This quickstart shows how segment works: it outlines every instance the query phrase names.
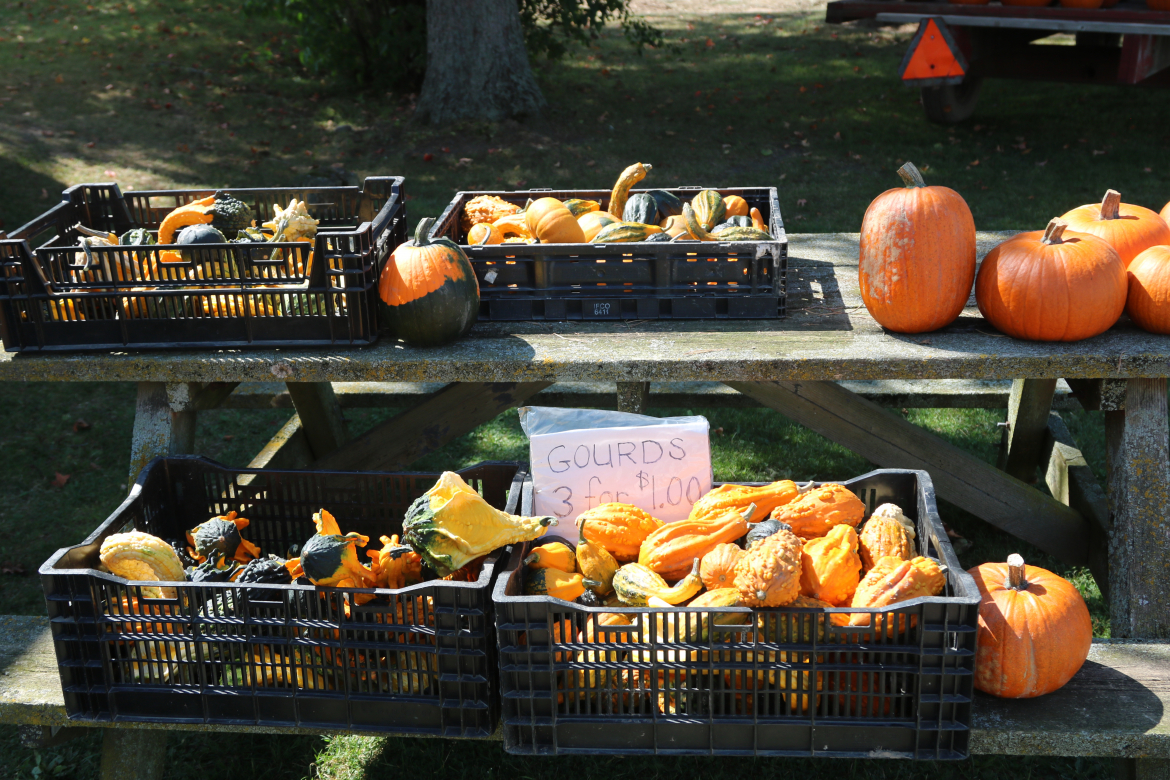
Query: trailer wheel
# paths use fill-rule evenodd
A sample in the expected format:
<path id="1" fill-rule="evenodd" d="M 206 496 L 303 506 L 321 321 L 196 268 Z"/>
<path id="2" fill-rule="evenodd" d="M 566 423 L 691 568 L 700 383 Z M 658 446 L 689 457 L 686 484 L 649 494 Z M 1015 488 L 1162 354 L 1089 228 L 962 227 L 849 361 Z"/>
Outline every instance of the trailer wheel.
<path id="1" fill-rule="evenodd" d="M 982 78 L 969 78 L 956 85 L 945 85 L 921 88 L 921 101 L 928 120 L 941 124 L 956 124 L 969 118 L 974 113 L 982 82 Z"/>

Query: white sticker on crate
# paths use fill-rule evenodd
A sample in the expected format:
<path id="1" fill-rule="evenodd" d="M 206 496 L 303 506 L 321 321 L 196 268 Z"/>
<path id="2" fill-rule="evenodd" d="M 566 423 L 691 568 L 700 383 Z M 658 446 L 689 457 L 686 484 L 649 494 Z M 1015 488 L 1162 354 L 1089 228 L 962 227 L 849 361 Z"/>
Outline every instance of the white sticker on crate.
<path id="1" fill-rule="evenodd" d="M 695 501 L 713 488 L 708 425 L 704 418 L 693 418 L 692 422 L 664 425 L 573 430 L 530 436 L 530 451 L 535 514 L 556 516 L 565 524 L 572 523 L 582 513 L 601 504 L 615 502 L 632 504 L 667 522 L 685 519 Z"/>

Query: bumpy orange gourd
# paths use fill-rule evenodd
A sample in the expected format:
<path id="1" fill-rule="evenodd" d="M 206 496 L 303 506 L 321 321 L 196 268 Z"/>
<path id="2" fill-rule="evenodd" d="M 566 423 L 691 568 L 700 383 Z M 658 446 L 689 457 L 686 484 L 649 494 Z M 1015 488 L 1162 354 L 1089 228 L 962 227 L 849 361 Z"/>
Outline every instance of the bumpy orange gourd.
<path id="1" fill-rule="evenodd" d="M 777 507 L 793 500 L 799 495 L 799 487 L 792 480 L 781 480 L 764 486 L 750 486 L 731 484 L 724 484 L 715 488 L 696 501 L 689 514 L 689 519 L 699 519 L 724 512 L 729 509 L 744 510 L 749 504 L 754 504 L 757 510 L 749 522 L 763 520 Z"/>
<path id="2" fill-rule="evenodd" d="M 1029 698 L 1055 691 L 1069 681 L 1083 665 L 1092 644 L 1092 627 L 1089 612 L 1079 592 L 1066 580 L 1042 568 L 1025 565 L 1023 557 L 1012 554 L 1006 563 L 986 563 L 969 570 L 982 597 L 978 612 L 978 631 L 974 684 L 979 690 L 1003 698 Z"/>
<path id="3" fill-rule="evenodd" d="M 877 322 L 892 331 L 910 333 L 932 331 L 950 324 L 962 311 L 968 298 L 976 269 L 975 225 L 969 207 L 958 193 L 946 187 L 927 186 L 918 170 L 908 162 L 898 172 L 906 187 L 885 191 L 870 204 L 861 224 L 859 274 L 860 288 L 864 304 Z"/>
<path id="4" fill-rule="evenodd" d="M 620 562 L 636 561 L 643 541 L 653 532 L 662 527 L 663 523 L 638 507 L 622 503 L 609 503 L 600 505 L 581 514 L 577 520 L 583 529 L 585 538 L 604 547 Z"/>
<path id="5" fill-rule="evenodd" d="M 859 537 L 859 551 L 864 571 L 869 571 L 882 557 L 892 557 L 902 560 L 910 560 L 916 557 L 915 545 L 914 541 L 916 533 L 910 522 L 894 504 L 886 504 L 879 507 L 866 523 Z"/>
<path id="6" fill-rule="evenodd" d="M 745 535 L 750 527 L 747 517 L 751 517 L 755 512 L 755 506 L 750 504 L 745 509 L 729 508 L 720 513 L 665 524 L 647 536 L 640 548 L 638 562 L 668 580 L 680 579 L 688 573 L 695 558 L 702 558 L 719 544 L 733 541 Z"/>
<path id="7" fill-rule="evenodd" d="M 789 605 L 800 593 L 802 541 L 790 531 L 782 530 L 757 543 L 738 560 L 735 571 L 735 587 L 740 593 L 744 606 L 759 607 L 772 607 Z"/>
<path id="8" fill-rule="evenodd" d="M 543 243 L 583 243 L 585 239 L 583 230 L 570 210 L 559 199 L 547 197 L 537 200 L 529 205 L 525 213 L 526 221 L 529 231 Z"/>
<path id="9" fill-rule="evenodd" d="M 777 507 L 771 514 L 771 518 L 788 525 L 797 536 L 808 539 L 824 536 L 836 525 L 845 524 L 856 527 L 865 514 L 865 506 L 858 497 L 840 484 L 826 484 L 813 489 L 790 502 Z"/>
<path id="10" fill-rule="evenodd" d="M 481 195 L 473 198 L 465 204 L 460 220 L 460 226 L 464 232 L 468 232 L 475 224 L 492 223 L 505 216 L 518 213 L 521 207 L 493 195 Z"/>
<path id="11" fill-rule="evenodd" d="M 1137 255 L 1152 246 L 1170 244 L 1170 227 L 1158 213 L 1138 205 L 1122 203 L 1120 194 L 1114 190 L 1108 190 L 1100 204 L 1087 204 L 1069 211 L 1059 218 L 1067 223 L 1069 232 L 1087 233 L 1103 239 L 1116 250 L 1123 264 L 1127 267 Z"/>
<path id="12" fill-rule="evenodd" d="M 705 587 L 710 591 L 733 587 L 735 578 L 735 566 L 744 551 L 738 545 L 731 543 L 722 543 L 717 545 L 703 556 L 700 565 L 700 577 Z"/>
<path id="13" fill-rule="evenodd" d="M 400 543 L 398 535 L 379 537 L 384 546 L 379 550 L 367 550 L 367 556 L 372 559 L 370 565 L 377 587 L 382 588 L 397 589 L 422 582 L 422 560 L 420 555 L 407 545 Z"/>
<path id="14" fill-rule="evenodd" d="M 1127 269 L 1128 292 L 1125 311 L 1138 326 L 1153 333 L 1170 334 L 1170 246 L 1156 246 L 1148 249 L 1138 255 Z"/>
<path id="15" fill-rule="evenodd" d="M 881 607 L 921 597 L 938 595 L 945 587 L 945 575 L 935 561 L 921 556 L 906 562 L 890 556 L 879 560 L 860 582 L 850 602 L 850 607 Z M 850 617 L 850 626 L 870 626 L 870 614 L 860 613 Z M 899 631 L 904 630 L 904 615 L 899 615 Z M 881 629 L 881 615 L 876 628 Z"/>
<path id="16" fill-rule="evenodd" d="M 834 606 L 842 606 L 848 604 L 860 581 L 862 564 L 858 551 L 858 537 L 852 526 L 843 524 L 833 527 L 825 537 L 811 539 L 804 543 L 802 554 L 801 592 L 803 595 L 825 601 Z"/>
<path id="17" fill-rule="evenodd" d="M 1127 285 L 1125 266 L 1117 252 L 1103 239 L 1083 233 L 1071 233 L 1063 220 L 1053 219 L 1045 230 L 1020 234 L 994 247 L 987 255 L 981 265 L 975 287 L 976 299 L 980 311 L 997 329 L 1015 338 L 1045 341 L 1075 341 L 1097 335 L 1110 328 L 1119 318 L 1125 308 Z"/>

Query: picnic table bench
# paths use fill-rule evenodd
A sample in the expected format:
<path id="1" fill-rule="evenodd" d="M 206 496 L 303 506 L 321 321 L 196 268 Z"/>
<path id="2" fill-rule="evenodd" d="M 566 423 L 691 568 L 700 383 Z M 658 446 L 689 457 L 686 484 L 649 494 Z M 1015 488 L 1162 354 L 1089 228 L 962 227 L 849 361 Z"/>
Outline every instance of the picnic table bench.
<path id="1" fill-rule="evenodd" d="M 1163 511 L 1170 501 L 1166 377 L 1170 375 L 1170 341 L 1122 323 L 1099 337 L 1070 345 L 1018 342 L 993 331 L 971 304 L 954 325 L 920 336 L 887 333 L 870 318 L 859 298 L 857 234 L 790 235 L 786 320 L 479 323 L 469 337 L 442 348 L 414 349 L 388 339 L 364 350 L 313 350 L 15 355 L 0 356 L 0 381 L 133 381 L 139 383 L 129 477 L 155 456 L 192 452 L 197 414 L 225 405 L 240 408 L 291 406 L 296 412 L 254 460 L 252 466 L 397 470 L 512 407 L 527 403 L 604 404 L 635 412 L 650 406 L 761 406 L 774 409 L 883 467 L 929 470 L 940 497 L 1068 563 L 1088 565 L 1110 604 L 1113 641 L 1098 641 L 1084 670 L 1062 692 L 1019 703 L 978 697 L 973 708 L 972 751 L 982 753 L 1110 756 L 1125 760 L 1129 777 L 1170 779 L 1170 730 L 1164 712 L 1170 674 L 1170 633 L 1170 524 Z M 7 671 L 0 683 L 0 720 L 38 726 L 116 726 L 105 737 L 104 775 L 147 777 L 159 770 L 165 731 L 143 724 L 66 721 L 45 619 L 0 617 L 0 661 Z M 881 405 L 1000 406 L 1008 409 L 998 469 L 889 411 Z M 1059 410 L 1077 407 L 1106 413 L 1109 500 L 1060 419 Z M 367 431 L 351 436 L 342 413 L 343 406 L 410 407 Z M 320 734 L 321 727 L 231 724 L 228 729 Z M 1007 234 L 979 233 L 979 257 Z M 216 730 L 222 727 L 199 723 L 159 727 Z"/>

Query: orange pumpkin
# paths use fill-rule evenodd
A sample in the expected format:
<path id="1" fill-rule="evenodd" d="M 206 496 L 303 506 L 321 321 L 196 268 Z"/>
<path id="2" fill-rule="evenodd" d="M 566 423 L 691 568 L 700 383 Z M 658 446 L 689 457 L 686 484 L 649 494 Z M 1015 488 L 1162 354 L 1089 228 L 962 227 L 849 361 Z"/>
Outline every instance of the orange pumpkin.
<path id="1" fill-rule="evenodd" d="M 1137 326 L 1154 333 L 1170 334 L 1170 246 L 1156 246 L 1148 249 L 1138 255 L 1130 265 L 1127 272 L 1128 288 L 1126 311 Z"/>
<path id="2" fill-rule="evenodd" d="M 569 209 L 559 199 L 548 197 L 535 200 L 526 210 L 525 220 L 530 232 L 543 243 L 584 243 L 585 239 L 583 229 Z"/>
<path id="3" fill-rule="evenodd" d="M 1043 232 L 1037 231 L 1017 235 L 992 249 L 981 264 L 975 287 L 978 309 L 997 329 L 1016 338 L 1044 341 L 1075 341 L 1100 334 L 1112 326 L 1124 311 L 1127 291 L 1125 267 L 1115 250 L 1102 239 L 1086 234 L 1069 233 L 1065 222 L 1055 218 Z"/>
<path id="4" fill-rule="evenodd" d="M 1025 564 L 1021 556 L 1012 554 L 1005 563 L 986 563 L 970 570 L 982 597 L 978 612 L 978 630 L 974 685 L 978 690 L 1003 698 L 1032 698 L 1057 690 L 1073 677 L 1087 658 L 1092 642 L 1092 627 L 1089 612 L 1081 596 L 1069 582 L 1047 570 Z"/>
<path id="5" fill-rule="evenodd" d="M 735 566 L 744 551 L 737 545 L 732 543 L 720 543 L 702 557 L 700 565 L 700 577 L 705 587 L 709 590 L 715 590 L 734 587 L 735 575 Z"/>
<path id="6" fill-rule="evenodd" d="M 882 326 L 896 332 L 913 333 L 932 331 L 950 324 L 962 312 L 969 295 L 976 268 L 975 225 L 969 208 L 960 195 L 947 187 L 927 186 L 913 163 L 906 163 L 898 172 L 906 187 L 886 191 L 871 202 L 861 225 L 859 275 L 862 298 L 871 315 Z"/>
<path id="7" fill-rule="evenodd" d="M 1126 267 L 1143 251 L 1152 246 L 1170 244 L 1170 226 L 1154 211 L 1137 205 L 1122 203 L 1120 194 L 1114 190 L 1108 190 L 1100 204 L 1088 204 L 1071 210 L 1060 218 L 1069 225 L 1067 231 L 1085 233 L 1102 238 L 1115 249 Z"/>

